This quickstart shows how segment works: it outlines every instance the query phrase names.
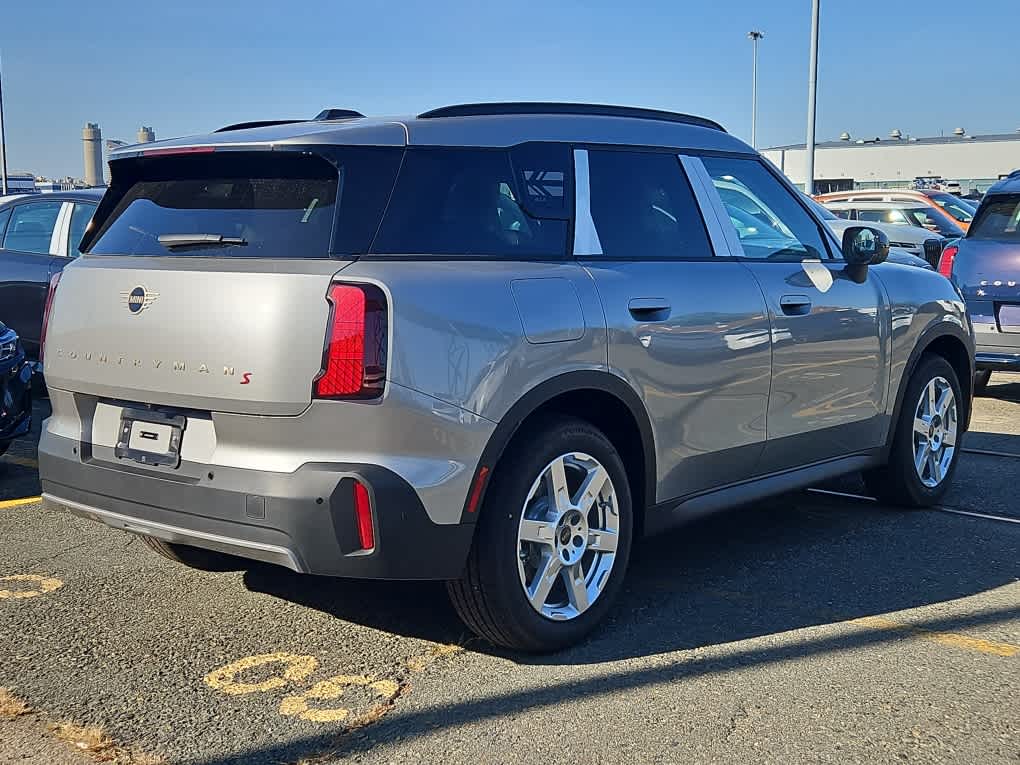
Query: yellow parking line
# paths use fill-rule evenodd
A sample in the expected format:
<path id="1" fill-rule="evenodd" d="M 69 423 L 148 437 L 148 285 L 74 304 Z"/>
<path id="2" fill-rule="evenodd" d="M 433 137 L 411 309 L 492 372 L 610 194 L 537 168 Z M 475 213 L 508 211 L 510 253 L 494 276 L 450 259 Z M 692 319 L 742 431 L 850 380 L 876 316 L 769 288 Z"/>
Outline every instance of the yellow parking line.
<path id="1" fill-rule="evenodd" d="M 9 500 L 0 500 L 0 510 L 13 508 L 38 503 L 42 500 L 40 496 L 32 497 Z"/>
<path id="2" fill-rule="evenodd" d="M 850 623 L 876 629 L 901 631 L 919 639 L 951 647 L 975 651 L 986 654 L 1004 657 L 1010 657 L 1020 654 L 1020 646 L 975 638 L 955 633 L 931 631 L 878 616 L 871 616 L 850 620 Z"/>
<path id="3" fill-rule="evenodd" d="M 31 458 L 14 456 L 15 455 L 7 455 L 0 460 L 1 461 L 17 465 L 34 469 L 38 469 L 38 464 L 37 460 Z"/>

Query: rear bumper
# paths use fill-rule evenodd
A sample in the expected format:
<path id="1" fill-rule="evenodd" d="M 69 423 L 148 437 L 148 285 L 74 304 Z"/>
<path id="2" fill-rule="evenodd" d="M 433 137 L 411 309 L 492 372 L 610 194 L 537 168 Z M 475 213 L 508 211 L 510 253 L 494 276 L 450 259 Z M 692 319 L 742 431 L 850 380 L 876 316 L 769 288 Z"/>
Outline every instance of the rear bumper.
<path id="1" fill-rule="evenodd" d="M 975 353 L 975 366 L 977 370 L 1002 371 L 1011 371 L 1020 372 L 1020 353 L 1005 353 L 979 350 Z"/>
<path id="2" fill-rule="evenodd" d="M 473 524 L 434 524 L 412 486 L 390 470 L 374 465 L 342 463 L 307 464 L 291 474 L 218 467 L 211 477 L 176 479 L 147 472 L 144 468 L 79 458 L 76 441 L 44 432 L 38 451 L 44 505 L 99 521 L 114 528 L 284 566 L 302 573 L 373 579 L 450 579 L 459 577 L 472 540 Z M 358 549 L 353 503 L 353 480 L 368 486 L 374 514 L 376 548 L 369 552 Z"/>

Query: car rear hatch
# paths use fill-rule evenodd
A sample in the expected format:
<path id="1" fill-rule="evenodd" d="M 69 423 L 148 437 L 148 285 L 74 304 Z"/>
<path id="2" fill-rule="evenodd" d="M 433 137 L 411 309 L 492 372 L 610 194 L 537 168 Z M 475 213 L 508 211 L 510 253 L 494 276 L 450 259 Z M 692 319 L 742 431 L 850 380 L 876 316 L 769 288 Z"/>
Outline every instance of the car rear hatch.
<path id="1" fill-rule="evenodd" d="M 967 238 L 959 242 L 959 251 L 953 264 L 953 277 L 963 293 L 976 326 L 985 331 L 996 331 L 1020 335 L 1020 194 L 1002 194 L 991 198 L 981 207 Z"/>
<path id="2" fill-rule="evenodd" d="M 295 415 L 309 407 L 314 381 L 323 369 L 331 305 L 327 299 L 332 279 L 369 245 L 391 187 L 401 153 L 393 149 L 322 147 L 312 151 L 208 151 L 189 149 L 187 153 L 123 159 L 111 163 L 112 184 L 83 243 L 88 254 L 64 271 L 53 299 L 45 350 L 45 370 L 49 386 L 120 402 L 261 415 Z"/>

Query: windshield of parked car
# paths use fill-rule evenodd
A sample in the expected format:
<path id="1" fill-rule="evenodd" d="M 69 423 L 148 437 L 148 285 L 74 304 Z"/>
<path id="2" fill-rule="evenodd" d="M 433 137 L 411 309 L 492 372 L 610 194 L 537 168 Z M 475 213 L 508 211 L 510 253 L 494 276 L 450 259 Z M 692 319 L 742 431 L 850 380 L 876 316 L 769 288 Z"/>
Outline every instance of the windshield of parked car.
<path id="1" fill-rule="evenodd" d="M 1020 194 L 1001 194 L 987 199 L 978 214 L 968 233 L 968 239 L 1020 242 Z"/>
<path id="2" fill-rule="evenodd" d="M 970 204 L 954 195 L 944 192 L 928 192 L 926 196 L 941 208 L 949 213 L 956 220 L 969 223 L 973 218 L 975 210 Z"/>

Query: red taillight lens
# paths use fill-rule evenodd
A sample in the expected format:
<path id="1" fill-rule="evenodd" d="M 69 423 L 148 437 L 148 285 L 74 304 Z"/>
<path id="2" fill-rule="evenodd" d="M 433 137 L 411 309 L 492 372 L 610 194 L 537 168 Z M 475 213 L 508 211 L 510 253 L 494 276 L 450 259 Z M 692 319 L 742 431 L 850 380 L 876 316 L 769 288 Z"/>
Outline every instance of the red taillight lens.
<path id="1" fill-rule="evenodd" d="M 385 297 L 380 289 L 372 285 L 331 284 L 326 297 L 331 306 L 330 319 L 323 369 L 313 385 L 316 398 L 374 398 L 382 395 L 385 379 L 387 336 L 387 307 Z"/>
<path id="2" fill-rule="evenodd" d="M 354 481 L 354 503 L 355 519 L 360 547 L 364 550 L 370 550 L 375 548 L 374 535 L 374 530 L 371 503 L 367 488 L 362 483 Z"/>
<path id="3" fill-rule="evenodd" d="M 938 272 L 947 278 L 951 278 L 955 260 L 960 248 L 956 245 L 949 245 L 943 251 L 940 257 L 938 268 Z"/>
<path id="4" fill-rule="evenodd" d="M 44 311 L 40 339 L 40 348 L 39 359 L 41 363 L 44 357 L 46 337 L 54 298 L 60 279 L 62 272 L 58 270 L 50 279 L 48 291 Z"/>

